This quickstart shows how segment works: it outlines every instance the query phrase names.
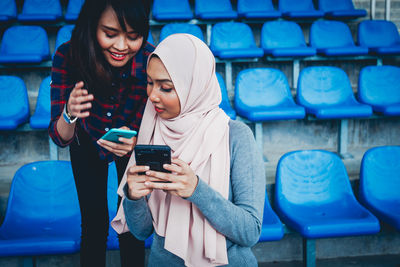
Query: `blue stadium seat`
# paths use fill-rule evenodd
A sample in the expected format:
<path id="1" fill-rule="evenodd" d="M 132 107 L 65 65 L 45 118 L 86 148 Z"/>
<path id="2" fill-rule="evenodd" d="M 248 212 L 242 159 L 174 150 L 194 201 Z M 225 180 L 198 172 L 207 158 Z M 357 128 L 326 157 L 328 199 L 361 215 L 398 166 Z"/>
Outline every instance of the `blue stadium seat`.
<path id="1" fill-rule="evenodd" d="M 13 179 L 11 187 L 4 221 L 0 228 L 0 256 L 18 256 L 41 255 L 72 253 L 78 252 L 80 248 L 79 244 L 81 231 L 81 218 L 77 194 L 70 161 L 42 161 L 27 164 L 18 169 Z"/>
<path id="2" fill-rule="evenodd" d="M 350 19 L 355 18 L 364 17 L 367 15 L 367 11 L 363 9 L 355 9 L 352 0 L 334 0 L 336 1 L 328 0 L 318 0 L 318 6 L 319 10 L 325 12 L 325 17 L 333 19 Z"/>
<path id="3" fill-rule="evenodd" d="M 50 91 L 50 87 L 51 77 L 49 76 L 45 78 L 42 80 L 38 93 L 37 101 L 35 110 L 34 114 L 30 119 L 30 124 L 31 128 L 38 129 L 47 129 L 50 121 L 51 115 L 51 108 Z"/>
<path id="4" fill-rule="evenodd" d="M 68 41 L 71 39 L 72 32 L 75 26 L 73 25 L 63 25 L 59 30 L 57 34 L 55 45 L 54 54 L 53 52 L 53 57 L 59 46 Z"/>
<path id="5" fill-rule="evenodd" d="M 274 241 L 282 239 L 284 234 L 283 226 L 281 222 L 276 214 L 272 209 L 269 202 L 268 197 L 266 191 L 264 208 L 263 215 L 263 220 L 260 238 L 259 237 L 259 242 Z"/>
<path id="6" fill-rule="evenodd" d="M 148 36 L 147 42 L 148 42 L 153 45 L 154 45 L 154 42 L 151 30 L 150 29 Z"/>
<path id="7" fill-rule="evenodd" d="M 261 121 L 274 120 L 300 119 L 305 117 L 305 111 L 303 107 L 296 105 L 293 99 L 286 77 L 280 70 L 268 68 L 256 68 L 254 69 L 247 69 L 242 71 L 237 75 L 235 92 L 234 105 L 236 111 L 239 115 L 244 117 L 253 122 Z"/>
<path id="8" fill-rule="evenodd" d="M 370 106 L 357 102 L 353 93 L 351 85 L 348 76 L 342 69 L 335 67 L 322 66 L 320 67 L 307 67 L 301 71 L 298 82 L 297 103 L 305 107 L 308 114 L 311 114 L 320 119 L 343 118 L 349 118 L 368 117 L 372 115 L 372 109 Z"/>
<path id="9" fill-rule="evenodd" d="M 167 20 L 189 20 L 193 18 L 193 14 L 190 7 L 188 0 L 154 0 L 153 4 L 152 13 L 153 18 L 160 21 Z"/>
<path id="10" fill-rule="evenodd" d="M 340 158 L 335 154 L 331 152 L 319 150 L 305 150 L 286 153 L 278 162 L 276 175 L 275 198 L 275 206 L 279 217 L 287 226 L 298 232 L 304 237 L 309 239 L 370 234 L 378 233 L 380 228 L 378 219 L 366 209 L 358 203 L 353 193 L 345 167 Z"/>
<path id="11" fill-rule="evenodd" d="M 186 33 L 191 34 L 197 37 L 203 41 L 204 41 L 204 38 L 203 33 L 201 29 L 198 25 L 186 23 L 170 23 L 172 24 L 167 24 L 161 29 L 160 36 L 160 42 L 166 38 L 168 36 L 172 34 L 179 33 Z"/>
<path id="12" fill-rule="evenodd" d="M 0 2 L 0 22 L 5 22 L 10 21 L 16 19 L 17 15 L 17 10 L 15 0 L 3 0 L 1 1 Z"/>
<path id="13" fill-rule="evenodd" d="M 246 24 L 239 22 L 221 22 L 215 24 L 212 29 L 210 45 L 210 48 L 214 55 L 222 59 L 243 58 L 262 57 L 264 53 L 263 50 L 256 45 L 253 33 L 250 27 Z"/>
<path id="14" fill-rule="evenodd" d="M 62 12 L 61 5 L 59 0 L 25 0 L 23 5 L 22 12 L 17 17 L 19 21 L 27 21 L 31 22 L 46 21 L 56 21 L 62 17 Z"/>
<path id="15" fill-rule="evenodd" d="M 360 202 L 364 205 L 376 216 L 383 221 L 400 230 L 400 196 L 399 192 L 400 184 L 400 146 L 383 146 L 369 149 L 364 155 L 361 163 L 359 192 Z"/>
<path id="16" fill-rule="evenodd" d="M 369 66 L 365 67 L 361 70 L 359 79 L 358 98 L 361 102 L 370 105 L 375 112 L 388 116 L 400 116 L 400 68 L 396 66 L 383 65 L 385 66 Z"/>
<path id="17" fill-rule="evenodd" d="M 224 110 L 227 115 L 233 120 L 237 119 L 236 118 L 236 114 L 235 110 L 231 106 L 224 80 L 222 76 L 218 73 L 216 73 L 217 77 L 220 87 L 222 96 L 222 100 L 219 106 L 220 106 L 220 108 Z"/>
<path id="18" fill-rule="evenodd" d="M 30 113 L 29 112 L 29 104 L 27 90 L 24 82 L 21 78 L 12 76 L 0 76 L 0 130 L 12 130 L 16 129 L 19 125 L 28 121 Z"/>
<path id="19" fill-rule="evenodd" d="M 316 55 L 316 48 L 308 47 L 306 44 L 302 30 L 298 24 L 291 21 L 287 21 L 281 20 L 279 21 L 272 21 L 264 23 L 261 32 L 261 47 L 263 48 L 266 55 L 271 55 L 275 57 L 299 57 L 312 56 Z"/>
<path id="20" fill-rule="evenodd" d="M 368 47 L 355 46 L 352 35 L 349 28 L 345 23 L 338 21 L 319 20 L 313 23 L 310 30 L 310 45 L 316 48 L 318 53 L 325 56 L 345 56 L 368 55 Z"/>
<path id="21" fill-rule="evenodd" d="M 67 8 L 65 15 L 65 20 L 71 22 L 71 21 L 75 21 L 78 17 L 82 6 L 85 0 L 69 0 Z"/>
<path id="22" fill-rule="evenodd" d="M 195 16 L 199 19 L 205 19 L 203 20 L 212 19 L 233 19 L 237 18 L 237 14 L 234 10 L 233 12 L 232 6 L 230 0 L 215 0 L 211 1 L 207 0 L 196 0 L 195 3 Z"/>
<path id="23" fill-rule="evenodd" d="M 282 13 L 284 18 L 297 19 L 313 19 L 320 18 L 324 16 L 324 12 L 319 10 L 316 10 L 315 8 L 312 0 L 279 0 L 279 9 Z"/>
<path id="24" fill-rule="evenodd" d="M 396 26 L 393 22 L 389 21 L 381 20 L 366 20 L 359 23 L 358 28 L 358 41 L 359 45 L 368 47 L 371 54 L 383 55 L 387 55 L 400 54 L 400 36 Z"/>
<path id="25" fill-rule="evenodd" d="M 49 59 L 50 56 L 48 39 L 46 31 L 40 26 L 32 26 L 13 26 L 7 29 L 4 34 L 1 44 L 0 51 L 0 63 L 39 63 L 45 60 Z"/>
<path id="26" fill-rule="evenodd" d="M 240 18 L 255 19 L 272 19 L 281 17 L 281 12 L 274 9 L 273 5 L 272 0 L 238 0 L 237 5 L 237 9 L 238 15 Z"/>

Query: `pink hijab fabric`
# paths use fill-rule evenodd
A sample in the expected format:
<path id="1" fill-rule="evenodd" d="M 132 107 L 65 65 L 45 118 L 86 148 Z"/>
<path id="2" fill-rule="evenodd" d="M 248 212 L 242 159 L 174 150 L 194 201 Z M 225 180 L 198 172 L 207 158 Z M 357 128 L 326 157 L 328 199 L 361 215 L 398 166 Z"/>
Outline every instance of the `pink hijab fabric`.
<path id="1" fill-rule="evenodd" d="M 148 144 L 167 145 L 171 147 L 173 157 L 187 162 L 198 177 L 227 199 L 229 192 L 230 166 L 229 135 L 229 118 L 219 106 L 221 99 L 221 92 L 215 72 L 215 58 L 205 43 L 199 39 L 189 34 L 175 34 L 168 37 L 158 45 L 153 53 L 160 58 L 167 70 L 173 82 L 180 101 L 181 111 L 176 118 L 165 120 L 158 116 L 152 103 L 148 100 L 144 113 L 138 137 L 138 144 Z M 158 235 L 165 237 L 164 248 L 184 260 L 186 266 L 214 266 L 228 264 L 227 250 L 225 237 L 214 229 L 196 206 L 189 201 L 172 195 L 160 190 L 155 190 L 151 193 L 148 203 L 152 216 L 154 228 Z M 127 231 L 126 222 L 121 205 L 116 216 L 111 224 L 117 232 Z M 122 188 L 126 182 L 126 172 L 117 192 L 123 197 Z M 135 163 L 134 153 L 129 161 L 128 167 Z"/>

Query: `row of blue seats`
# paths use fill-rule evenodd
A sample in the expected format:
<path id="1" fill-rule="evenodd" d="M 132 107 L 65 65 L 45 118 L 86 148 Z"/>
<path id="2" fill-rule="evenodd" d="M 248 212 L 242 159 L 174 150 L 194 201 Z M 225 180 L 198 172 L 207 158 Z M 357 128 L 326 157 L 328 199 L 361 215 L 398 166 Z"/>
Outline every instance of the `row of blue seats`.
<path id="1" fill-rule="evenodd" d="M 222 59 L 249 58 L 255 58 L 267 55 L 278 57 L 304 57 L 319 54 L 325 56 L 353 56 L 370 54 L 377 55 L 395 55 L 400 54 L 400 36 L 396 26 L 391 21 L 377 20 L 370 20 L 362 21 L 358 26 L 358 47 L 354 42 L 349 28 L 344 22 L 323 20 L 312 23 L 310 31 L 310 46 L 307 46 L 303 33 L 299 25 L 293 21 L 272 21 L 264 23 L 261 32 L 261 48 L 257 46 L 252 30 L 247 24 L 239 22 L 221 22 L 214 25 L 211 33 L 210 48 L 216 56 Z M 0 48 L 0 63 L 39 63 L 50 58 L 49 42 L 46 31 L 41 26 L 12 26 L 5 31 Z M 163 27 L 160 34 L 160 41 L 174 33 L 191 33 L 204 41 L 203 33 L 198 25 L 182 23 L 168 24 Z M 74 25 L 65 25 L 58 32 L 55 47 L 70 39 Z M 151 33 L 148 41 L 154 43 Z"/>
<path id="2" fill-rule="evenodd" d="M 217 73 L 222 95 L 222 101 L 220 106 L 232 119 L 236 119 L 236 114 L 253 122 L 276 120 L 303 119 L 308 114 L 320 119 L 365 118 L 372 116 L 373 112 L 386 116 L 400 116 L 400 67 L 386 65 L 384 66 L 368 66 L 363 68 L 360 73 L 358 87 L 357 100 L 354 95 L 348 76 L 344 71 L 336 67 L 307 67 L 301 71 L 298 82 L 296 100 L 293 99 L 287 79 L 283 72 L 277 69 L 267 68 L 252 68 L 240 71 L 236 79 L 234 102 L 234 109 L 232 108 L 224 81 L 221 75 Z M 40 86 L 34 115 L 30 117 L 27 91 L 23 80 L 14 76 L 0 76 L 0 130 L 12 130 L 29 120 L 31 128 L 40 129 L 47 129 L 50 119 L 50 87 L 51 77 L 45 77 Z"/>
<path id="3" fill-rule="evenodd" d="M 359 192 L 359 203 L 352 190 L 344 164 L 336 154 L 322 150 L 306 150 L 290 152 L 282 156 L 277 166 L 274 198 L 274 212 L 266 196 L 261 234 L 259 242 L 279 240 L 284 236 L 283 223 L 307 239 L 374 234 L 380 231 L 380 220 L 400 230 L 400 197 L 398 190 L 400 183 L 400 146 L 385 146 L 370 149 L 364 154 L 361 165 Z M 4 221 L 0 228 L 0 256 L 19 256 L 73 253 L 79 251 L 80 235 L 80 212 L 70 161 L 43 161 L 30 163 L 23 166 L 16 172 L 12 182 Z M 108 203 L 110 220 L 116 215 L 117 197 L 116 193 L 117 183 L 115 164 L 112 163 L 109 168 Z M 108 249 L 119 249 L 115 231 L 110 227 L 107 245 Z M 147 248 L 152 243 L 151 237 L 146 240 Z"/>
<path id="4" fill-rule="evenodd" d="M 237 11 L 234 11 L 230 0 L 195 0 L 194 12 L 196 18 L 204 20 L 214 19 L 234 19 L 239 18 L 254 19 L 272 19 L 281 17 L 288 18 L 334 18 L 345 19 L 363 17 L 367 15 L 367 11 L 363 9 L 355 9 L 352 0 L 318 0 L 318 10 L 314 8 L 313 0 L 279 0 L 278 6 L 278 10 L 275 9 L 272 0 L 237 0 Z M 32 22 L 49 21 L 56 21 L 62 19 L 63 15 L 62 8 L 59 0 L 24 0 L 21 14 L 17 14 L 17 9 L 15 0 L 2 0 L 0 4 L 0 21 L 4 21 L 15 20 Z M 188 0 L 154 0 L 152 10 L 152 17 L 156 20 L 189 20 L 194 18 L 194 16 Z M 66 21 L 73 21 L 77 19 L 84 0 L 69 0 L 65 15 L 64 17 Z"/>

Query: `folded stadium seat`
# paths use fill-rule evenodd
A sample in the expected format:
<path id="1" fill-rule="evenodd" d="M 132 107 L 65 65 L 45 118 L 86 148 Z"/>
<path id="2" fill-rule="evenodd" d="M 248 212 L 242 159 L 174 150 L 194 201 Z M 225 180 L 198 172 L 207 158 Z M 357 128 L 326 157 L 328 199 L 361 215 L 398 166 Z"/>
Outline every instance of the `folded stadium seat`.
<path id="1" fill-rule="evenodd" d="M 265 68 L 244 69 L 237 75 L 234 102 L 234 106 L 237 113 L 242 116 L 253 122 L 260 121 L 276 120 L 301 119 L 305 117 L 305 112 L 304 108 L 295 104 L 285 75 L 279 69 Z"/>
<path id="2" fill-rule="evenodd" d="M 4 221 L 0 228 L 0 256 L 28 256 L 73 253 L 78 252 L 80 248 L 79 244 L 81 231 L 81 219 L 78 199 L 71 166 L 71 163 L 67 161 L 42 161 L 27 164 L 18 169 L 13 179 L 11 187 Z"/>
<path id="3" fill-rule="evenodd" d="M 207 20 L 208 19 L 233 19 L 237 18 L 237 14 L 234 10 L 233 12 L 232 6 L 230 0 L 215 0 L 211 1 L 207 0 L 196 0 L 195 3 L 195 14 L 196 18 L 201 19 Z"/>
<path id="4" fill-rule="evenodd" d="M 364 17 L 367 15 L 367 11 L 363 9 L 355 9 L 352 0 L 334 0 L 336 1 L 328 0 L 318 0 L 318 6 L 319 10 L 325 12 L 325 17 L 331 19 L 350 19 L 355 18 Z"/>
<path id="5" fill-rule="evenodd" d="M 162 27 L 160 34 L 160 42 L 163 40 L 168 36 L 172 34 L 179 33 L 186 33 L 191 34 L 197 37 L 203 41 L 204 41 L 204 38 L 203 33 L 201 29 L 198 25 L 186 23 L 173 23 L 169 24 L 166 24 L 166 25 Z"/>
<path id="6" fill-rule="evenodd" d="M 12 26 L 5 31 L 1 44 L 0 51 L 0 63 L 38 63 L 50 59 L 49 44 L 47 34 L 43 28 L 39 26 L 32 26 Z"/>
<path id="7" fill-rule="evenodd" d="M 320 10 L 316 10 L 315 8 L 312 0 L 279 0 L 279 9 L 282 13 L 284 18 L 297 19 L 312 19 L 321 18 L 324 16 L 324 12 Z"/>
<path id="8" fill-rule="evenodd" d="M 383 65 L 385 66 L 369 66 L 365 67 L 361 70 L 359 79 L 358 98 L 360 102 L 370 105 L 375 112 L 388 116 L 400 116 L 400 68 L 396 66 Z"/>
<path id="9" fill-rule="evenodd" d="M 153 4 L 152 13 L 152 17 L 156 20 L 162 21 L 165 20 L 189 20 L 193 18 L 193 14 L 190 7 L 188 0 L 154 0 Z"/>
<path id="10" fill-rule="evenodd" d="M 17 15 L 17 10 L 15 0 L 4 0 L 0 1 L 0 22 L 5 22 L 16 19 Z"/>
<path id="11" fill-rule="evenodd" d="M 303 259 L 308 263 L 314 261 L 308 266 L 315 266 L 315 238 L 322 238 L 374 234 L 380 231 L 379 220 L 365 208 L 357 202 L 352 190 L 344 164 L 338 156 L 331 152 L 320 150 L 306 150 L 290 152 L 282 156 L 277 165 L 275 191 L 275 208 L 280 219 L 290 228 L 300 233 L 303 237 Z M 313 247 L 314 252 L 304 251 Z"/>
<path id="12" fill-rule="evenodd" d="M 227 115 L 233 120 L 237 119 L 236 118 L 236 114 L 235 110 L 231 106 L 224 80 L 222 76 L 218 73 L 216 73 L 217 77 L 220 87 L 222 96 L 222 100 L 219 106 L 220 106 L 220 108 L 224 110 Z"/>
<path id="13" fill-rule="evenodd" d="M 19 125 L 28 121 L 30 113 L 29 112 L 29 104 L 27 90 L 24 82 L 21 78 L 13 76 L 0 76 L 0 130 L 12 130 L 16 129 Z"/>
<path id="14" fill-rule="evenodd" d="M 78 18 L 81 8 L 85 0 L 69 0 L 68 3 L 67 9 L 65 15 L 65 20 L 69 22 L 74 21 Z"/>
<path id="15" fill-rule="evenodd" d="M 246 24 L 239 22 L 221 22 L 215 24 L 212 29 L 211 35 L 210 48 L 214 55 L 222 59 L 245 58 L 253 58 L 262 57 L 264 53 L 263 50 L 256 45 L 253 33 L 250 27 Z"/>
<path id="16" fill-rule="evenodd" d="M 281 222 L 276 214 L 271 207 L 268 199 L 267 192 L 266 190 L 264 209 L 263 214 L 263 219 L 261 233 L 259 240 L 259 242 L 272 241 L 274 241 L 282 239 L 284 234 L 283 226 Z"/>
<path id="17" fill-rule="evenodd" d="M 20 21 L 38 22 L 39 21 L 56 21 L 62 17 L 62 12 L 61 5 L 59 0 L 25 0 L 23 6 L 21 14 L 18 15 L 17 18 Z"/>
<path id="18" fill-rule="evenodd" d="M 312 56 L 316 55 L 316 48 L 308 47 L 306 44 L 302 30 L 298 24 L 291 21 L 287 21 L 282 20 L 278 21 L 272 21 L 264 23 L 261 32 L 261 45 L 266 55 L 270 55 L 276 57 L 299 57 Z"/>
<path id="19" fill-rule="evenodd" d="M 387 55 L 400 54 L 400 36 L 396 26 L 393 22 L 389 21 L 381 20 L 366 20 L 359 23 L 358 28 L 358 43 L 359 45 L 368 47 L 371 54 L 383 55 Z"/>
<path id="20" fill-rule="evenodd" d="M 50 87 L 51 77 L 49 76 L 45 78 L 44 78 L 42 82 L 38 91 L 38 95 L 37 100 L 35 111 L 33 115 L 30 119 L 30 124 L 31 128 L 38 129 L 47 129 L 50 121 L 51 113 Z"/>
<path id="21" fill-rule="evenodd" d="M 272 0 L 238 0 L 237 5 L 237 9 L 238 15 L 240 18 L 255 19 L 272 19 L 281 17 L 281 12 L 274 9 L 273 5 Z"/>
<path id="22" fill-rule="evenodd" d="M 355 46 L 352 35 L 349 28 L 345 23 L 338 21 L 319 20 L 321 21 L 316 21 L 311 25 L 310 34 L 310 45 L 316 48 L 318 53 L 325 56 L 345 56 L 368 55 L 368 47 Z"/>
<path id="23" fill-rule="evenodd" d="M 322 66 L 320 67 L 306 67 L 301 71 L 298 82 L 297 103 L 305 107 L 307 113 L 311 114 L 320 119 L 345 118 L 349 118 L 368 117 L 372 115 L 372 109 L 369 105 L 361 104 L 355 99 L 349 79 L 347 75 L 342 69 L 335 67 Z"/>
<path id="24" fill-rule="evenodd" d="M 383 146 L 369 149 L 364 155 L 361 164 L 359 194 L 360 202 L 365 206 L 376 216 L 383 221 L 400 230 L 400 197 L 399 193 L 400 183 L 400 146 Z"/>

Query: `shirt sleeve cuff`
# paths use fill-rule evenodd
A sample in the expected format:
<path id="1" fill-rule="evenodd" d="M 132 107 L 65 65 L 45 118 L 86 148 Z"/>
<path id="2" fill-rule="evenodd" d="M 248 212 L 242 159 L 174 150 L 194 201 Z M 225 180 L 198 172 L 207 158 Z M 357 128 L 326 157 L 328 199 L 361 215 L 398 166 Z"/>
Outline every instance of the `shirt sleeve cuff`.
<path id="1" fill-rule="evenodd" d="M 210 190 L 209 186 L 201 179 L 198 176 L 198 182 L 196 187 L 193 193 L 190 197 L 186 198 L 186 200 L 190 201 L 195 204 L 199 201 L 204 200 L 203 196 L 205 195 L 208 190 Z"/>

